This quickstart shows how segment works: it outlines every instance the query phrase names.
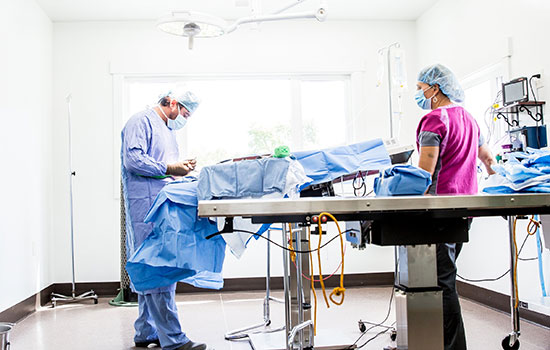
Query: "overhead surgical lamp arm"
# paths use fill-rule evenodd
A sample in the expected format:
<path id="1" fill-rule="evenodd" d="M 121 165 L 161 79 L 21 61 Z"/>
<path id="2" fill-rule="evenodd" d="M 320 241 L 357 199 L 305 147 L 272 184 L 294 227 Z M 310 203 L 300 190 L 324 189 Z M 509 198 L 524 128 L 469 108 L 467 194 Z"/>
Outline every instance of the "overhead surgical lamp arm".
<path id="1" fill-rule="evenodd" d="M 275 11 L 271 14 L 279 14 L 297 5 L 306 1 L 308 0 L 294 0 L 292 1 L 283 7 L 278 10 Z"/>
<path id="2" fill-rule="evenodd" d="M 286 5 L 279 9 L 271 13 L 274 14 L 279 14 L 289 9 L 298 5 L 299 4 L 303 3 L 308 0 L 293 0 Z M 320 3 L 319 7 L 322 8 L 326 9 L 326 2 L 325 0 L 321 0 Z"/>
<path id="3" fill-rule="evenodd" d="M 254 17 L 252 16 L 239 19 L 229 27 L 224 30 L 226 34 L 230 33 L 237 29 L 240 25 L 248 23 L 258 23 L 263 22 L 285 20 L 298 19 L 315 18 L 320 21 L 324 21 L 326 18 L 326 11 L 323 7 L 313 11 L 288 14 L 276 14 L 257 16 Z"/>

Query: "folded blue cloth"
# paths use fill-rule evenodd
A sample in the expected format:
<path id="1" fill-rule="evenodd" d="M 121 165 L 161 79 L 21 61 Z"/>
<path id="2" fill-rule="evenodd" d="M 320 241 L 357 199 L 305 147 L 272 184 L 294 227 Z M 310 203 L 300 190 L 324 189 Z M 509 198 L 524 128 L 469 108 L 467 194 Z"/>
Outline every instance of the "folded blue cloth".
<path id="1" fill-rule="evenodd" d="M 197 182 L 189 182 L 184 181 L 172 183 L 166 186 L 161 190 L 147 216 L 144 221 L 154 223 L 153 231 L 130 258 L 125 266 L 137 292 L 165 286 L 181 281 L 200 288 L 221 289 L 223 285 L 222 268 L 225 256 L 225 242 L 221 236 L 216 236 L 206 241 L 205 237 L 218 231 L 216 224 L 205 218 L 198 218 L 197 213 L 197 200 L 196 196 Z"/>
<path id="2" fill-rule="evenodd" d="M 304 168 L 306 175 L 314 180 L 311 184 L 316 184 L 331 181 L 341 176 L 354 173 L 360 170 L 381 170 L 391 165 L 391 161 L 388 153 L 381 139 L 373 140 L 349 145 L 318 150 L 295 152 L 294 155 Z"/>
<path id="3" fill-rule="evenodd" d="M 518 192 L 539 193 L 550 193 L 550 152 L 546 150 L 529 149 L 525 152 L 516 152 L 509 154 L 509 159 L 506 163 L 491 166 L 497 174 L 490 176 L 484 185 L 483 192 L 496 194 L 499 193 L 514 193 Z"/>
<path id="4" fill-rule="evenodd" d="M 430 173 L 420 168 L 410 165 L 397 165 L 386 169 L 381 173 L 379 177 L 374 179 L 374 191 L 377 196 L 389 196 L 412 195 L 423 195 L 431 184 L 432 182 Z"/>
<path id="5" fill-rule="evenodd" d="M 245 160 L 237 162 L 230 162 L 217 164 L 205 167 L 201 171 L 199 176 L 198 195 L 198 200 L 208 200 L 214 198 L 226 198 L 261 197 L 264 195 L 274 193 L 283 193 L 285 189 L 287 172 L 289 168 L 289 160 L 282 158 L 265 158 L 253 160 Z"/>

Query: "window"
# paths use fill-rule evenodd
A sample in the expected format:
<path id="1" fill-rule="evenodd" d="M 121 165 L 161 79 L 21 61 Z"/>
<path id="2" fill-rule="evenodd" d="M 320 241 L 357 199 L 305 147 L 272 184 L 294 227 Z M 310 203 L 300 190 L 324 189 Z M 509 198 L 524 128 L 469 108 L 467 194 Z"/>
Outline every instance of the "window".
<path id="1" fill-rule="evenodd" d="M 347 139 L 346 130 L 346 96 L 345 81 L 341 80 L 334 81 L 309 81 L 301 82 L 302 112 L 302 137 L 303 143 L 300 148 L 308 149 L 333 146 L 345 144 Z"/>
<path id="2" fill-rule="evenodd" d="M 496 155 L 500 150 L 500 146 L 506 138 L 506 129 L 503 121 L 497 120 L 496 122 L 490 114 L 490 108 L 496 101 L 497 95 L 501 88 L 502 81 L 506 71 L 504 63 L 498 63 L 473 74 L 461 82 L 465 92 L 465 98 L 464 107 L 474 116 L 487 143 Z"/>
<path id="3" fill-rule="evenodd" d="M 201 166 L 213 164 L 226 159 L 253 154 L 273 153 L 274 148 L 281 145 L 288 145 L 292 151 L 329 147 L 344 144 L 348 138 L 346 134 L 347 114 L 348 76 L 310 77 L 290 77 L 275 77 L 208 79 L 186 79 L 184 83 L 174 78 L 165 79 L 153 78 L 127 78 L 124 85 L 125 105 L 121 111 L 123 115 L 122 126 L 131 115 L 156 104 L 159 94 L 174 89 L 189 89 L 198 95 L 202 102 L 196 113 L 190 118 L 186 127 L 177 133 L 181 158 L 196 157 Z"/>
<path id="4" fill-rule="evenodd" d="M 506 142 L 507 138 L 506 129 L 503 121 L 492 119 L 494 118 L 490 111 L 491 107 L 497 102 L 503 79 L 506 71 L 504 61 L 490 66 L 475 73 L 464 79 L 461 83 L 465 93 L 465 99 L 464 106 L 472 115 L 476 119 L 486 143 L 489 147 L 494 155 L 501 153 L 501 145 Z M 483 167 L 480 160 L 478 163 L 479 179 L 483 176 Z"/>
<path id="5" fill-rule="evenodd" d="M 471 87 L 465 90 L 465 107 L 472 115 L 476 120 L 484 137 L 489 137 L 490 125 L 487 119 L 491 116 L 486 115 L 487 109 L 492 103 L 490 80 L 486 80 Z"/>

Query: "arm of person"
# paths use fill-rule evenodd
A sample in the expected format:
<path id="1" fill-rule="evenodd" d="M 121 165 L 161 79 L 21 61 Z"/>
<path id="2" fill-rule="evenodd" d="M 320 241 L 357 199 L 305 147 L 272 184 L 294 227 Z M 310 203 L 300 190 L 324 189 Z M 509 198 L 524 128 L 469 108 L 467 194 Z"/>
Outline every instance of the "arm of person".
<path id="1" fill-rule="evenodd" d="M 433 175 L 436 167 L 439 155 L 439 146 L 421 146 L 419 152 L 419 161 L 418 166 L 432 175 Z"/>
<path id="2" fill-rule="evenodd" d="M 492 175 L 496 172 L 492 169 L 492 165 L 496 164 L 496 161 L 492 153 L 487 145 L 488 144 L 482 144 L 478 149 L 478 157 L 484 165 L 489 175 Z"/>
<path id="3" fill-rule="evenodd" d="M 150 125 L 143 121 L 138 121 L 134 122 L 130 122 L 125 128 L 123 132 L 122 149 L 122 158 L 123 166 L 130 172 L 142 176 L 162 176 L 166 174 L 167 168 L 166 163 L 157 160 L 147 154 L 148 145 L 152 135 L 152 131 Z"/>

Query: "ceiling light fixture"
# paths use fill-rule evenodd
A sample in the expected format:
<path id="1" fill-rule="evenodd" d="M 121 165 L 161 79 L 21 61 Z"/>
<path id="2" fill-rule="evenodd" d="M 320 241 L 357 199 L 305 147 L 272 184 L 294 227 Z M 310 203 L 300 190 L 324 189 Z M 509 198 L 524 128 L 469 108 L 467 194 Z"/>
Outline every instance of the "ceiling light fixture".
<path id="1" fill-rule="evenodd" d="M 192 11 L 174 11 L 169 15 L 162 18 L 157 22 L 157 26 L 160 30 L 173 35 L 184 36 L 189 38 L 189 49 L 193 48 L 194 37 L 203 38 L 216 37 L 224 34 L 224 31 L 227 26 L 227 22 L 219 17 Z"/>
<path id="2" fill-rule="evenodd" d="M 314 18 L 323 22 L 326 18 L 326 8 L 323 0 L 321 0 L 319 7 L 315 10 L 303 12 L 291 13 L 282 13 L 287 10 L 308 0 L 293 0 L 292 2 L 268 15 L 251 16 L 238 19 L 231 25 L 221 18 L 214 16 L 202 13 L 190 11 L 174 11 L 170 14 L 159 19 L 156 26 L 161 30 L 169 34 L 187 37 L 189 38 L 189 49 L 193 49 L 194 38 L 204 38 L 215 37 L 230 33 L 236 30 L 240 25 L 248 23 L 257 23 L 271 21 Z"/>

